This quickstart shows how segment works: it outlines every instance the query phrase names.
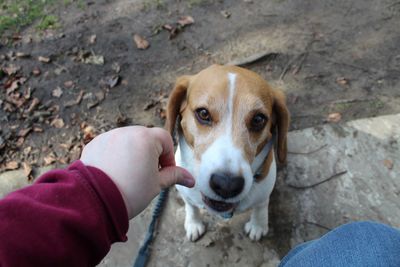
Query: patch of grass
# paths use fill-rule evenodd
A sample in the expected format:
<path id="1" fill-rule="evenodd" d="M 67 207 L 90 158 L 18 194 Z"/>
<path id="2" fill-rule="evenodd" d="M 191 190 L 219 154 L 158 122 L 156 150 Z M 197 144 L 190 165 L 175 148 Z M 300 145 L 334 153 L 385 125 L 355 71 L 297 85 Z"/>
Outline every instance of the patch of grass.
<path id="1" fill-rule="evenodd" d="M 82 10 L 84 10 L 86 6 L 85 1 L 83 0 L 63 0 L 63 5 L 67 7 L 67 6 L 71 6 L 75 2 L 76 7 Z"/>
<path id="2" fill-rule="evenodd" d="M 46 8 L 52 4 L 56 0 L 0 0 L 0 36 L 6 31 L 20 31 L 24 27 L 31 24 L 36 20 L 45 16 L 46 16 Z"/>
<path id="3" fill-rule="evenodd" d="M 371 103 L 371 107 L 377 109 L 381 109 L 385 107 L 385 103 L 379 99 L 378 98 L 374 100 Z"/>
<path id="4" fill-rule="evenodd" d="M 364 108 L 368 110 L 377 110 L 381 109 L 385 107 L 385 103 L 379 99 L 378 98 L 374 98 L 374 99 L 364 99 L 355 100 L 350 102 L 342 103 L 336 103 L 330 106 L 329 111 L 332 112 L 332 111 L 339 112 L 344 112 L 354 107 L 363 108 Z"/>
<path id="5" fill-rule="evenodd" d="M 203 3 L 207 1 L 205 0 L 188 0 L 187 3 L 190 9 L 191 8 L 195 6 L 203 4 Z"/>
<path id="6" fill-rule="evenodd" d="M 161 9 L 165 8 L 166 6 L 166 2 L 165 4 L 164 0 L 145 0 L 143 3 L 143 9 L 145 10 L 149 10 L 154 7 L 154 8 Z"/>
<path id="7" fill-rule="evenodd" d="M 83 0 L 79 0 L 77 3 L 77 7 L 82 10 L 86 9 L 85 8 L 85 2 Z"/>
<path id="8" fill-rule="evenodd" d="M 348 110 L 347 109 L 351 108 L 354 103 L 336 103 L 335 106 L 334 110 L 338 110 L 336 111 L 341 112 Z"/>
<path id="9" fill-rule="evenodd" d="M 57 16 L 51 15 L 45 15 L 37 26 L 36 28 L 40 30 L 52 29 L 59 28 L 60 26 L 59 20 Z"/>

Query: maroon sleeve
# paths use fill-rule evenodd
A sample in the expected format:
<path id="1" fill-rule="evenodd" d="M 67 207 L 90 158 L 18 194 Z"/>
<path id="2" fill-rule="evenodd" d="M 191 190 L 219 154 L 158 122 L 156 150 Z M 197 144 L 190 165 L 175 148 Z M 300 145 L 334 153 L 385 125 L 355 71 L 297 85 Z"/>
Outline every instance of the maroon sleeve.
<path id="1" fill-rule="evenodd" d="M 46 173 L 32 185 L 12 193 L 0 200 L 0 266 L 94 266 L 99 263 L 109 250 L 112 243 L 119 241 L 125 241 L 128 228 L 128 217 L 124 202 L 118 189 L 109 177 L 99 169 L 83 165 L 81 161 L 76 161 L 65 170 L 56 170 Z"/>

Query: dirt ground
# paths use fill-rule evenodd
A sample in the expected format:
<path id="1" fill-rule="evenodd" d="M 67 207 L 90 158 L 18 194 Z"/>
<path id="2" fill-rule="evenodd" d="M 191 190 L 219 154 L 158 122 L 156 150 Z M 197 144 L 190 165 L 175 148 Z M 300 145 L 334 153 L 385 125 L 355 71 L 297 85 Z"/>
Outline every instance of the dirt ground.
<path id="1" fill-rule="evenodd" d="M 270 83 L 286 92 L 292 117 L 291 129 L 300 129 L 326 122 L 329 114 L 339 113 L 341 121 L 400 112 L 399 76 L 400 72 L 400 4 L 395 1 L 244 1 L 213 1 L 201 0 L 179 1 L 121 1 L 86 1 L 84 5 L 61 5 L 53 11 L 60 19 L 61 28 L 39 32 L 33 27 L 26 29 L 11 42 L 0 47 L 2 73 L 1 86 L 0 118 L 1 122 L 0 143 L 2 169 L 15 167 L 15 162 L 23 161 L 34 167 L 57 162 L 66 163 L 76 158 L 83 143 L 102 131 L 117 126 L 129 124 L 163 125 L 163 106 L 176 78 L 180 75 L 194 73 L 213 63 L 241 63 L 265 77 Z M 134 33 L 142 36 L 151 44 L 147 50 L 138 49 L 133 40 Z M 182 27 L 175 27 L 182 16 L 191 16 L 195 23 Z M 163 28 L 167 24 L 177 29 L 175 35 Z"/>
<path id="2" fill-rule="evenodd" d="M 101 0 L 97 1 L 83 1 L 84 6 L 73 5 L 55 7 L 54 12 L 60 19 L 61 27 L 39 33 L 33 26 L 14 36 L 2 36 L 0 47 L 0 123 L 0 171 L 24 167 L 30 176 L 30 169 L 49 164 L 65 164 L 77 158 L 82 145 L 98 133 L 117 126 L 137 124 L 162 126 L 165 102 L 176 78 L 181 75 L 194 73 L 214 63 L 225 64 L 240 64 L 258 73 L 271 83 L 285 92 L 292 117 L 291 130 L 300 129 L 334 121 L 345 122 L 353 119 L 400 113 L 400 2 L 394 0 L 316 1 L 272 0 L 268 1 L 246 0 L 221 1 L 201 0 L 176 1 L 170 0 Z M 138 49 L 133 37 L 136 33 L 143 37 L 151 44 L 147 49 Z M 181 26 L 177 23 L 183 16 L 192 16 L 194 24 Z"/>

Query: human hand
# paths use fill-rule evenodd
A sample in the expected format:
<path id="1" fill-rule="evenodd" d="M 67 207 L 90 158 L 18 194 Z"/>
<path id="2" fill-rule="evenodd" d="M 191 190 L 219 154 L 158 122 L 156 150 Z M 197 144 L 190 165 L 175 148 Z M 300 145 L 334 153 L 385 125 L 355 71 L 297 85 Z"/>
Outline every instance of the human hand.
<path id="1" fill-rule="evenodd" d="M 160 128 L 147 128 L 140 126 L 131 126 L 129 127 L 118 128 L 102 134 L 96 137 L 84 147 L 80 160 L 86 165 L 95 167 L 106 173 L 115 183 L 122 195 L 128 212 L 129 219 L 133 218 L 142 211 L 161 190 L 175 184 L 179 184 L 189 187 L 193 187 L 195 182 L 191 174 L 184 169 L 175 165 L 173 142 L 168 132 Z"/>

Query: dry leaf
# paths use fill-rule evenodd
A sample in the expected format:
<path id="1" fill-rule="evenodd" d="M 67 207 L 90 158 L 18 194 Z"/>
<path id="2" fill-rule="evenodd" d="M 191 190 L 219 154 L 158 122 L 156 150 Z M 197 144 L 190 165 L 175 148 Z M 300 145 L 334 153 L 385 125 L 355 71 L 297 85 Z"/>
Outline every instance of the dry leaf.
<path id="1" fill-rule="evenodd" d="M 50 124 L 52 126 L 59 129 L 59 128 L 63 128 L 65 124 L 63 120 L 64 119 L 58 118 L 54 119 Z"/>
<path id="2" fill-rule="evenodd" d="M 26 99 L 23 98 L 21 94 L 22 93 L 17 92 L 9 95 L 6 95 L 6 98 L 7 102 L 14 104 L 15 106 L 19 108 L 20 107 L 26 102 Z"/>
<path id="3" fill-rule="evenodd" d="M 33 71 L 32 69 L 32 73 L 34 76 L 38 76 L 42 73 L 41 72 L 40 68 L 36 67 L 34 67 Z"/>
<path id="4" fill-rule="evenodd" d="M 392 160 L 388 159 L 385 159 L 383 162 L 384 166 L 388 168 L 390 170 L 394 169 L 393 168 L 393 164 L 394 165 Z"/>
<path id="5" fill-rule="evenodd" d="M 6 67 L 3 67 L 2 70 L 9 76 L 10 76 L 17 73 L 21 68 L 20 66 L 16 66 L 12 64 Z"/>
<path id="6" fill-rule="evenodd" d="M 336 80 L 337 83 L 343 86 L 347 85 L 348 83 L 348 79 L 347 79 L 344 77 L 338 77 Z"/>
<path id="7" fill-rule="evenodd" d="M 166 119 L 166 113 L 165 109 L 161 108 L 160 107 L 157 111 L 159 118 L 163 120 Z"/>
<path id="8" fill-rule="evenodd" d="M 105 98 L 105 93 L 103 91 L 99 91 L 95 93 L 95 95 L 96 99 L 100 102 L 104 100 Z"/>
<path id="9" fill-rule="evenodd" d="M 47 109 L 48 112 L 53 113 L 58 113 L 60 109 L 60 106 L 58 105 L 53 105 Z"/>
<path id="10" fill-rule="evenodd" d="M 128 81 L 125 79 L 124 78 L 121 82 L 122 85 L 127 86 L 128 85 Z"/>
<path id="11" fill-rule="evenodd" d="M 161 27 L 164 29 L 169 30 L 167 31 L 171 31 L 175 28 L 173 27 L 169 24 L 165 24 Z"/>
<path id="12" fill-rule="evenodd" d="M 28 127 L 28 128 L 21 129 L 18 133 L 18 137 L 25 137 L 31 132 L 33 128 L 32 127 Z"/>
<path id="13" fill-rule="evenodd" d="M 20 164 L 16 161 L 9 161 L 11 162 L 7 162 L 5 165 L 5 169 L 8 170 L 13 170 L 18 169 L 19 165 Z"/>
<path id="14" fill-rule="evenodd" d="M 65 165 L 69 163 L 70 161 L 70 157 L 69 156 L 65 156 L 61 158 L 60 157 L 59 161 L 61 164 L 65 164 Z"/>
<path id="15" fill-rule="evenodd" d="M 96 37 L 97 39 L 96 34 L 95 36 L 94 34 L 90 36 L 89 41 L 90 44 L 94 44 L 96 41 Z"/>
<path id="16" fill-rule="evenodd" d="M 61 67 L 60 68 L 56 68 L 54 71 L 54 72 L 56 75 L 60 75 L 61 73 L 65 71 L 65 68 Z M 45 75 L 48 75 L 48 72 L 45 72 Z"/>
<path id="17" fill-rule="evenodd" d="M 194 21 L 193 17 L 189 16 L 185 16 L 183 17 L 178 20 L 178 24 L 182 26 L 183 27 L 187 25 L 190 25 L 194 23 Z"/>
<path id="18" fill-rule="evenodd" d="M 221 11 L 221 16 L 222 14 L 225 18 L 229 18 L 231 15 L 231 13 L 226 10 L 222 10 L 224 11 Z"/>
<path id="19" fill-rule="evenodd" d="M 44 131 L 43 128 L 35 126 L 33 129 L 34 132 L 43 132 Z"/>
<path id="20" fill-rule="evenodd" d="M 30 87 L 29 87 L 25 89 L 23 97 L 27 100 L 29 100 L 31 97 L 32 93 L 34 89 L 33 89 Z"/>
<path id="21" fill-rule="evenodd" d="M 32 112 L 38 105 L 40 102 L 41 101 L 37 98 L 34 98 L 31 103 L 29 107 L 25 112 L 28 113 Z"/>
<path id="22" fill-rule="evenodd" d="M 83 60 L 83 62 L 87 64 L 102 65 L 104 64 L 104 56 L 100 55 L 92 55 L 88 57 Z"/>
<path id="23" fill-rule="evenodd" d="M 7 85 L 5 85 L 5 89 L 6 87 L 7 89 L 6 94 L 9 94 L 13 92 L 17 89 L 19 88 L 19 84 L 18 80 L 14 80 L 8 88 L 7 87 Z"/>
<path id="24" fill-rule="evenodd" d="M 82 149 L 80 145 L 76 145 L 76 147 L 75 145 L 71 151 L 70 150 L 69 156 L 70 154 L 70 159 L 71 161 L 79 159 L 81 154 Z"/>
<path id="25" fill-rule="evenodd" d="M 85 144 L 86 144 L 92 140 L 97 135 L 95 130 L 93 126 L 88 125 L 83 128 L 83 140 Z"/>
<path id="26" fill-rule="evenodd" d="M 25 140 L 25 138 L 24 137 L 20 137 L 16 140 L 18 141 L 15 143 L 17 147 L 21 147 L 23 144 Z"/>
<path id="27" fill-rule="evenodd" d="M 80 104 L 81 100 L 82 101 L 84 95 L 84 91 L 82 90 L 81 90 L 77 98 L 76 99 L 76 100 L 67 101 L 64 106 L 65 107 L 67 108 L 73 106 L 73 105 L 77 105 Z"/>
<path id="28" fill-rule="evenodd" d="M 6 142 L 2 136 L 0 136 L 0 150 L 1 150 L 5 147 L 6 143 Z"/>
<path id="29" fill-rule="evenodd" d="M 43 159 L 44 161 L 44 165 L 46 166 L 51 164 L 55 162 L 56 161 L 56 157 L 54 153 L 52 151 L 51 153 L 44 157 Z"/>
<path id="30" fill-rule="evenodd" d="M 327 120 L 328 122 L 332 122 L 336 123 L 340 121 L 342 117 L 340 113 L 331 113 L 330 115 L 329 113 Z"/>
<path id="31" fill-rule="evenodd" d="M 119 73 L 121 69 L 120 65 L 116 62 L 114 62 L 111 67 L 116 73 Z"/>
<path id="32" fill-rule="evenodd" d="M 30 178 L 32 171 L 32 167 L 26 162 L 23 163 L 24 172 L 25 176 L 29 178 Z"/>
<path id="33" fill-rule="evenodd" d="M 39 56 L 38 59 L 39 61 L 45 63 L 49 63 L 51 61 L 49 57 L 47 57 Z"/>
<path id="34" fill-rule="evenodd" d="M 108 76 L 103 78 L 100 82 L 100 84 L 108 88 L 113 88 L 119 84 L 120 80 L 120 76 L 116 75 L 112 75 L 114 76 Z"/>
<path id="35" fill-rule="evenodd" d="M 63 92 L 63 90 L 59 87 L 58 87 L 52 91 L 52 96 L 58 98 L 60 98 L 62 96 Z"/>
<path id="36" fill-rule="evenodd" d="M 91 101 L 89 102 L 88 102 L 86 106 L 88 108 L 86 109 L 91 109 L 99 105 L 101 103 L 98 101 Z"/>
<path id="37" fill-rule="evenodd" d="M 126 116 L 121 113 L 117 116 L 116 121 L 116 123 L 117 127 L 123 127 L 129 125 L 129 120 Z"/>
<path id="38" fill-rule="evenodd" d="M 68 151 L 71 149 L 72 145 L 71 143 L 67 144 L 68 143 L 61 143 L 59 146 L 64 149 Z"/>
<path id="39" fill-rule="evenodd" d="M 156 101 L 152 99 L 153 100 L 149 100 L 148 104 L 147 102 L 143 109 L 145 111 L 149 110 L 156 106 L 159 102 Z"/>
<path id="40" fill-rule="evenodd" d="M 143 49 L 143 50 L 148 48 L 150 45 L 148 41 L 141 36 L 137 34 L 135 34 L 133 38 L 136 45 L 138 49 Z"/>
<path id="41" fill-rule="evenodd" d="M 23 58 L 30 57 L 30 55 L 22 52 L 17 52 L 16 55 L 17 58 Z"/>
<path id="42" fill-rule="evenodd" d="M 29 146 L 25 148 L 24 147 L 23 153 L 26 155 L 30 154 L 32 150 L 32 148 L 33 147 Z"/>
<path id="43" fill-rule="evenodd" d="M 74 86 L 74 82 L 72 81 L 66 81 L 65 80 L 64 85 L 66 88 L 70 88 Z"/>

